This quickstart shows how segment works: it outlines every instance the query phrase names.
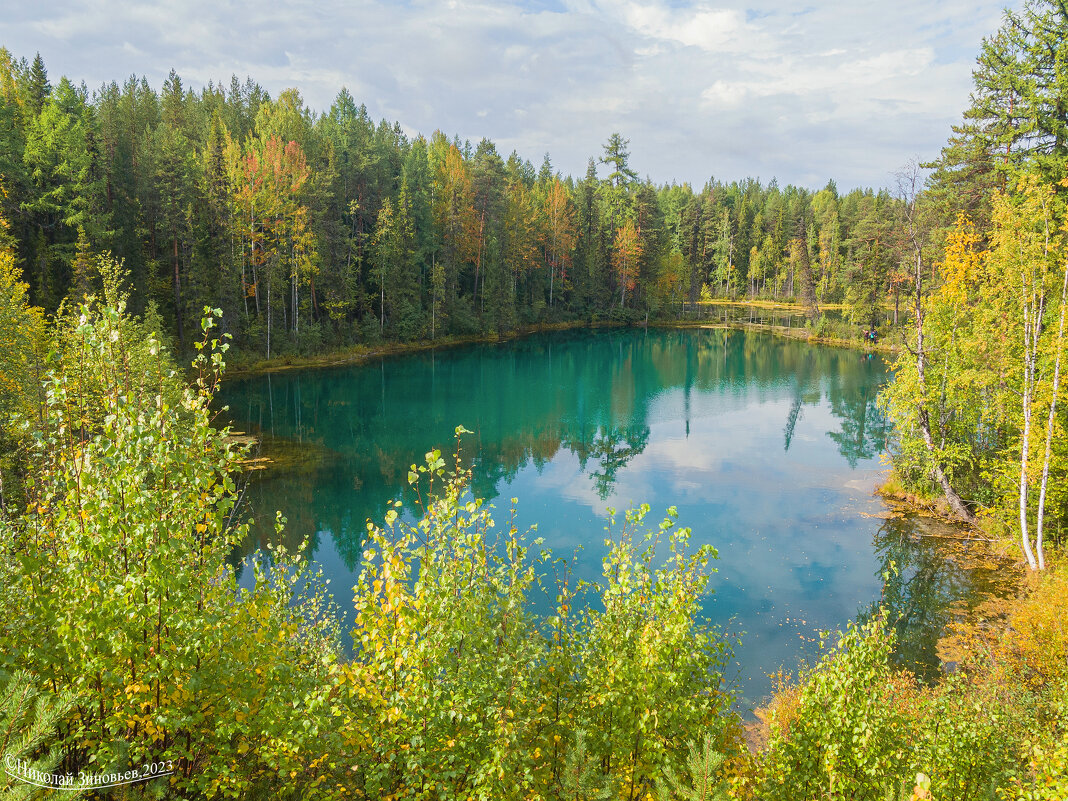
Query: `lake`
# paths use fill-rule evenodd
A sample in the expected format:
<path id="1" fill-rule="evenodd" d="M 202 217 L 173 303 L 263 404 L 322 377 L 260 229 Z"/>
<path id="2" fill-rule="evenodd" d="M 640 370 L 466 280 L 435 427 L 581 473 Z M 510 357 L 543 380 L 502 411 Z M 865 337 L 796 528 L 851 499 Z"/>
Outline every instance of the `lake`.
<path id="1" fill-rule="evenodd" d="M 969 560 L 967 543 L 951 555 L 931 535 L 929 522 L 891 516 L 873 491 L 882 473 L 888 426 L 876 402 L 879 391 L 890 376 L 881 356 L 814 345 L 761 332 L 706 328 L 650 328 L 555 331 L 504 343 L 446 348 L 378 359 L 355 366 L 282 372 L 227 380 L 218 396 L 235 428 L 258 435 L 273 467 L 254 475 L 245 494 L 258 522 L 236 561 L 246 558 L 271 539 L 276 508 L 289 519 L 285 537 L 290 546 L 307 537 L 342 610 L 344 631 L 351 627 L 351 588 L 356 580 L 366 519 L 381 520 L 391 499 L 403 497 L 407 471 L 433 447 L 451 453 L 456 425 L 467 427 L 463 456 L 474 464 L 473 493 L 495 504 L 501 519 L 516 496 L 520 528 L 537 524 L 537 534 L 559 555 L 575 555 L 576 576 L 592 580 L 600 576 L 606 511 L 650 503 L 654 525 L 669 505 L 678 507 L 679 523 L 693 528 L 693 544 L 712 543 L 720 554 L 705 611 L 727 634 L 742 635 L 731 674 L 742 710 L 751 710 L 772 688 L 768 673 L 818 655 L 817 632 L 842 626 L 883 599 L 892 609 L 902 640 L 898 658 L 928 675 L 940 669 L 934 644 L 962 598 L 967 603 L 997 582 L 999 573 L 983 560 Z"/>

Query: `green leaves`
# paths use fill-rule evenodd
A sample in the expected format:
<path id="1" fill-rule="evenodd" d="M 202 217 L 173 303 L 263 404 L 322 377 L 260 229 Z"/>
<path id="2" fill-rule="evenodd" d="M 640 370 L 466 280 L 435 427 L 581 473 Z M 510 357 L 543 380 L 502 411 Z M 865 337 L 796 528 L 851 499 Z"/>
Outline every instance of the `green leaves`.
<path id="1" fill-rule="evenodd" d="M 779 692 L 779 703 L 772 713 L 770 737 L 765 750 L 757 756 L 751 787 L 755 798 L 787 801 L 829 796 L 847 798 L 905 798 L 920 775 L 932 795 L 936 799 L 993 798 L 997 787 L 1005 787 L 1017 760 L 1016 752 L 1029 717 L 1010 714 L 1012 687 L 988 684 L 960 673 L 931 688 L 920 687 L 909 673 L 891 668 L 889 658 L 895 639 L 882 614 L 863 626 L 851 625 L 814 668 L 803 673 L 797 688 Z"/>
<path id="2" fill-rule="evenodd" d="M 31 668 L 43 689 L 71 691 L 79 713 L 65 723 L 63 745 L 73 766 L 126 767 L 141 760 L 172 759 L 181 769 L 172 781 L 193 794 L 236 795 L 265 784 L 263 777 L 298 771 L 311 780 L 305 757 L 326 745 L 317 722 L 301 723 L 329 692 L 328 671 L 336 661 L 336 623 L 322 597 L 302 589 L 308 572 L 299 558 L 276 548 L 268 565 L 254 564 L 255 584 L 241 592 L 227 561 L 233 546 L 246 536 L 246 527 L 229 525 L 236 497 L 232 475 L 239 453 L 211 423 L 209 404 L 221 364 L 207 366 L 194 391 L 184 388 L 139 323 L 92 299 L 62 324 L 56 336 L 61 348 L 49 366 L 36 438 L 29 508 L 21 519 L 0 521 L 0 542 L 18 566 L 0 591 L 0 629 L 17 667 Z"/>
<path id="3" fill-rule="evenodd" d="M 756 791 L 757 798 L 804 799 L 830 794 L 836 797 L 881 798 L 895 789 L 906 769 L 903 746 L 910 741 L 906 719 L 892 702 L 892 672 L 888 662 L 894 636 L 885 629 L 884 621 L 878 618 L 861 628 L 851 625 L 816 668 L 804 676 L 796 706 L 785 720 L 780 714 L 773 718 L 771 737 L 762 759 L 762 782 Z"/>
<path id="4" fill-rule="evenodd" d="M 715 633 L 695 623 L 707 578 L 708 548 L 687 554 L 688 529 L 674 530 L 674 509 L 656 529 L 644 529 L 648 506 L 627 512 L 624 529 L 610 539 L 603 584 L 572 584 L 566 563 L 545 552 L 533 557 L 525 539 L 511 526 L 498 529 L 487 507 L 466 493 L 470 473 L 458 465 L 446 475 L 441 454 L 434 450 L 409 471 L 409 481 L 441 477 L 445 483 L 427 497 L 418 521 L 391 509 L 384 528 L 371 527 L 355 596 L 357 659 L 341 671 L 337 712 L 355 757 L 360 785 L 366 794 L 418 795 L 417 786 L 443 796 L 501 798 L 554 797 L 576 782 L 587 788 L 627 788 L 632 795 L 649 791 L 663 768 L 685 763 L 685 742 L 710 729 L 721 740 L 729 697 L 722 691 L 720 671 L 729 651 Z M 658 567 L 656 548 L 666 540 L 672 547 L 672 559 Z"/>

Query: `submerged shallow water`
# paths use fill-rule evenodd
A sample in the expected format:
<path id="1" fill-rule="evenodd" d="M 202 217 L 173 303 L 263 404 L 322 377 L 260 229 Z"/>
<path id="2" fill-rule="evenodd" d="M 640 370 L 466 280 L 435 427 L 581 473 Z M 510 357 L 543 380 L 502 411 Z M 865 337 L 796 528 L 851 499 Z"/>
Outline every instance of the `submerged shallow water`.
<path id="1" fill-rule="evenodd" d="M 257 434 L 275 465 L 252 479 L 247 494 L 258 524 L 240 557 L 246 557 L 273 537 L 274 510 L 287 516 L 286 540 L 292 545 L 307 537 L 342 610 L 344 630 L 351 625 L 349 588 L 355 583 L 366 519 L 381 520 L 391 499 L 402 497 L 408 468 L 434 447 L 451 453 L 455 426 L 470 428 L 463 454 L 474 461 L 473 494 L 495 503 L 502 518 L 516 496 L 520 528 L 537 524 L 537 534 L 558 554 L 575 556 L 575 574 L 590 581 L 600 576 L 606 511 L 649 503 L 654 523 L 668 506 L 678 506 L 679 524 L 693 527 L 693 544 L 712 543 L 720 554 L 705 611 L 726 632 L 743 635 L 733 665 L 740 709 L 750 709 L 772 688 L 768 673 L 816 658 L 818 631 L 840 627 L 883 599 L 899 621 L 899 658 L 926 673 L 939 670 L 933 645 L 959 599 L 967 600 L 992 582 L 995 572 L 947 557 L 913 520 L 892 518 L 872 492 L 880 474 L 888 427 L 875 401 L 889 374 L 880 356 L 818 346 L 752 331 L 650 328 L 553 332 L 497 345 L 474 345 L 385 358 L 358 366 L 296 371 L 230 380 L 219 395 L 235 428 Z"/>

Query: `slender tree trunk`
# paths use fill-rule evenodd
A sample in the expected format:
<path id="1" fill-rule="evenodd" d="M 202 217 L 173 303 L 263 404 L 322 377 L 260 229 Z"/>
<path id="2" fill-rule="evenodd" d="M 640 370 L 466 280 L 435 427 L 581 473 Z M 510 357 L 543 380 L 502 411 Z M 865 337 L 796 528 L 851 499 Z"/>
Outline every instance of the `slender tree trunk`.
<path id="1" fill-rule="evenodd" d="M 253 206 L 252 210 L 250 231 L 251 245 L 251 264 L 253 272 L 254 298 L 257 317 L 261 314 L 260 301 L 260 291 L 256 258 L 255 221 L 255 211 Z"/>
<path id="2" fill-rule="evenodd" d="M 184 350 L 184 342 L 182 316 L 181 292 L 180 285 L 179 262 L 178 246 L 177 237 L 173 235 L 174 281 L 175 312 L 177 327 L 177 331 L 179 342 L 179 350 Z"/>
<path id="3" fill-rule="evenodd" d="M 244 246 L 242 241 L 240 258 L 241 264 L 241 291 L 245 315 L 247 324 L 249 315 L 247 286 L 246 282 L 247 276 L 244 250 Z M 234 234 L 231 230 L 231 265 L 234 257 Z"/>
<path id="4" fill-rule="evenodd" d="M 1041 273 L 1036 276 L 1034 266 L 1030 266 L 1031 274 L 1027 273 L 1028 268 L 1025 263 L 1021 268 L 1023 332 L 1024 347 L 1023 351 L 1024 371 L 1022 395 L 1023 429 L 1021 433 L 1021 445 L 1019 491 L 1019 511 L 1021 531 L 1021 542 L 1025 557 L 1031 570 L 1039 570 L 1039 564 L 1031 545 L 1027 515 L 1028 509 L 1028 474 L 1032 412 L 1037 380 L 1037 364 L 1042 325 L 1045 308 L 1044 277 Z M 1049 235 L 1047 222 L 1046 239 L 1043 255 L 1049 254 Z"/>
<path id="5" fill-rule="evenodd" d="M 556 262 L 557 246 L 557 232 L 558 224 L 554 214 L 553 223 L 553 232 L 550 263 L 550 301 L 549 305 L 551 309 L 554 304 L 554 282 Z"/>
<path id="6" fill-rule="evenodd" d="M 731 277 L 733 273 L 733 250 L 734 244 L 732 234 L 729 239 L 728 269 L 727 272 L 727 294 L 728 298 L 732 298 L 731 281 Z"/>
<path id="7" fill-rule="evenodd" d="M 485 209 L 483 209 L 480 218 L 478 243 L 476 255 L 476 270 L 474 282 L 474 287 L 475 299 L 477 302 L 479 289 L 479 278 L 483 245 L 484 224 L 485 214 Z"/>
<path id="8" fill-rule="evenodd" d="M 914 252 L 914 309 L 916 321 L 916 367 L 921 393 L 926 395 L 926 358 L 923 327 L 924 317 L 923 308 L 922 282 L 924 275 L 922 245 L 916 219 L 918 167 L 899 177 L 899 185 L 904 203 L 908 233 Z M 918 418 L 924 443 L 932 462 L 932 476 L 940 487 L 946 500 L 956 515 L 974 526 L 976 519 L 952 486 L 946 475 L 932 437 L 929 413 L 925 399 L 919 401 Z"/>
<path id="9" fill-rule="evenodd" d="M 1043 533 L 1044 510 L 1051 457 L 1052 440 L 1058 396 L 1066 301 L 1068 301 L 1068 264 L 1066 262 L 1062 287 L 1060 315 L 1055 351 L 1055 361 L 1050 410 L 1048 419 L 1041 481 L 1036 523 L 1036 545 L 1038 568 L 1041 570 L 1045 568 Z"/>
<path id="10" fill-rule="evenodd" d="M 941 489 L 952 510 L 962 519 L 972 524 L 977 521 L 971 512 L 949 482 L 940 461 L 933 441 L 928 410 L 925 402 L 921 401 L 918 416 L 923 440 L 933 463 L 932 474 Z M 926 387 L 924 338 L 923 333 L 922 285 L 922 254 L 916 242 L 916 273 L 915 311 L 917 330 L 917 346 L 916 350 L 917 372 L 921 391 Z"/>
<path id="11" fill-rule="evenodd" d="M 1024 265 L 1022 272 L 1023 301 L 1022 306 L 1024 347 L 1023 351 L 1024 371 L 1022 393 L 1023 428 L 1021 434 L 1019 492 L 1019 513 L 1021 532 L 1021 542 L 1025 557 L 1031 570 L 1038 570 L 1038 563 L 1031 545 L 1027 515 L 1028 507 L 1028 476 L 1032 407 L 1035 391 L 1038 348 L 1044 304 L 1041 298 L 1041 291 L 1036 286 L 1036 278 L 1033 271 L 1029 281 Z"/>
<path id="12" fill-rule="evenodd" d="M 1031 384 L 1033 376 L 1033 367 L 1025 354 L 1025 370 L 1023 400 L 1023 414 L 1024 422 L 1022 434 L 1019 487 L 1019 511 L 1022 547 L 1029 566 L 1033 570 L 1037 569 L 1037 563 L 1031 546 L 1028 528 L 1027 511 L 1027 472 L 1029 453 L 1029 443 L 1031 416 Z"/>
<path id="13" fill-rule="evenodd" d="M 555 267 L 555 263 L 550 259 L 550 300 L 549 305 L 551 309 L 553 305 L 553 291 L 554 287 Z"/>

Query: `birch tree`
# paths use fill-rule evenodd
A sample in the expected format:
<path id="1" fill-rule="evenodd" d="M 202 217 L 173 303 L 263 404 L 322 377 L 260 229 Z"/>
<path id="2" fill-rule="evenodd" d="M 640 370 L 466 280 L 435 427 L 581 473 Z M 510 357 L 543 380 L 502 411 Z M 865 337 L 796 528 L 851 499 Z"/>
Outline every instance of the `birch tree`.
<path id="1" fill-rule="evenodd" d="M 1068 288 L 1062 234 L 1055 229 L 1052 188 L 1029 176 L 1021 182 L 1021 191 L 1012 198 L 999 194 L 994 203 L 991 260 L 991 291 L 1001 295 L 1000 305 L 996 295 L 990 298 L 992 307 L 1001 309 L 1003 319 L 1015 321 L 1009 334 L 1015 343 L 1011 353 L 1014 363 L 1006 366 L 1019 384 L 1019 402 L 1018 513 L 1022 551 L 1032 571 L 1045 568 L 1043 526 L 1060 382 L 1060 366 L 1063 349 L 1065 298 Z M 1039 477 L 1033 475 L 1039 468 L 1032 463 L 1032 440 L 1041 437 L 1044 441 Z M 1036 479 L 1039 485 L 1032 537 L 1030 491 Z M 1041 412 L 1048 405 L 1043 438 Z M 1057 319 L 1055 333 L 1052 319 Z"/>

